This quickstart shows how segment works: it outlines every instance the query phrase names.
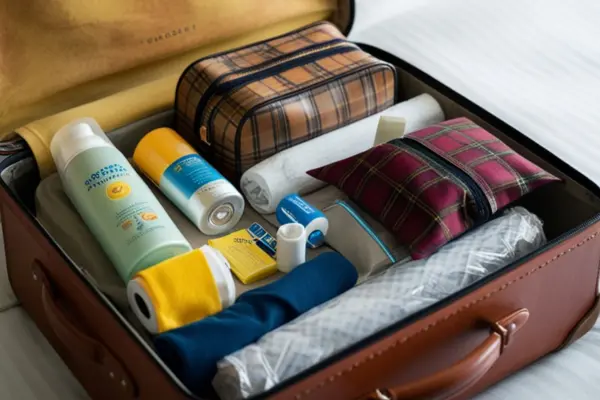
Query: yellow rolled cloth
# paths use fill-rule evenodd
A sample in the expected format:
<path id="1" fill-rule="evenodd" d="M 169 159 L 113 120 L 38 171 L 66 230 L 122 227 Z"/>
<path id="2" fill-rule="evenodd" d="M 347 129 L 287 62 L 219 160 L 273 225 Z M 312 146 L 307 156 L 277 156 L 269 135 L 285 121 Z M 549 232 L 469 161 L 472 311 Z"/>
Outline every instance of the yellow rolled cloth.
<path id="1" fill-rule="evenodd" d="M 172 258 L 137 273 L 128 284 L 127 289 L 129 303 L 134 313 L 146 329 L 153 334 L 157 334 L 181 327 L 216 313 L 233 303 L 235 299 L 235 286 L 226 260 L 218 251 L 208 246 L 203 247 Z"/>

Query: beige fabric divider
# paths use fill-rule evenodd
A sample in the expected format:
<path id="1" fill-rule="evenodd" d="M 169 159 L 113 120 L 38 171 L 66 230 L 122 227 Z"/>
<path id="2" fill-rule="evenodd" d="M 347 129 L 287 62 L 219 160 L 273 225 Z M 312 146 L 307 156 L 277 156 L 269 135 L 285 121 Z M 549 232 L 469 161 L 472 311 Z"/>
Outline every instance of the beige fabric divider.
<path id="1" fill-rule="evenodd" d="M 107 0 L 98 1 L 79 0 L 0 0 L 0 91 L 2 98 L 0 105 L 0 134 L 5 135 L 30 122 L 155 80 L 174 73 L 180 73 L 187 63 L 201 56 L 284 33 L 314 21 L 342 16 L 337 7 L 349 7 L 334 0 Z"/>
<path id="2" fill-rule="evenodd" d="M 243 45 L 281 34 L 305 25 L 313 21 L 325 18 L 328 15 L 321 13 L 315 13 L 282 23 L 221 43 L 205 47 L 153 66 L 149 69 L 137 69 L 64 93 L 67 102 L 63 105 L 68 109 L 17 128 L 16 132 L 24 138 L 33 151 L 42 177 L 50 175 L 55 169 L 49 150 L 49 145 L 53 135 L 63 125 L 76 118 L 94 117 L 105 131 L 109 131 L 143 118 L 171 108 L 174 100 L 176 84 L 183 69 L 193 61 L 206 55 Z M 97 100 L 71 108 L 71 102 L 76 101 L 97 95 L 97 89 L 115 93 Z M 0 140 L 10 137 L 10 132 L 2 130 L 10 125 L 9 120 L 1 118 L 4 108 L 0 108 Z M 24 107 L 25 120 L 36 115 L 37 111 L 32 114 L 31 108 Z M 146 80 L 152 81 L 124 90 L 133 83 Z M 0 79 L 0 93 L 3 83 Z"/>

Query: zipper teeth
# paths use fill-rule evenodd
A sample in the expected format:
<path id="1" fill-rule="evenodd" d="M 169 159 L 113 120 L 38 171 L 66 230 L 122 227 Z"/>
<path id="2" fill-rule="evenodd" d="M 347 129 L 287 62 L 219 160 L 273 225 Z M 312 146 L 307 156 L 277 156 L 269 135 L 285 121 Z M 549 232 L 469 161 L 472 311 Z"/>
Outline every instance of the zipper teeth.
<path id="1" fill-rule="evenodd" d="M 405 147 L 416 152 L 419 156 L 423 158 L 431 164 L 437 167 L 446 172 L 453 178 L 468 189 L 471 187 L 470 182 L 465 182 L 465 180 L 455 174 L 453 170 L 454 168 L 450 167 L 449 163 L 441 157 L 435 155 L 428 151 L 424 151 L 423 146 L 418 142 L 411 139 L 406 135 L 403 139 L 396 139 L 390 142 L 396 146 Z"/>
<path id="2" fill-rule="evenodd" d="M 278 39 L 280 39 L 286 36 L 296 34 L 308 30 L 312 29 L 324 23 L 323 21 L 317 21 L 306 26 L 298 28 L 288 32 L 281 34 L 277 36 L 268 38 L 264 40 L 244 45 L 231 49 L 226 50 L 208 55 L 197 59 L 188 65 L 184 70 L 177 83 L 176 88 L 177 93 L 183 79 L 186 75 L 194 66 L 200 62 L 213 58 L 219 57 L 231 53 L 236 52 L 250 48 L 250 47 L 262 45 Z M 177 95 L 176 97 L 176 103 L 177 101 Z"/>
<path id="3" fill-rule="evenodd" d="M 227 73 L 222 75 L 213 81 L 207 88 L 199 100 L 196 110 L 194 132 L 198 132 L 199 128 L 204 125 L 206 115 L 205 110 L 210 100 L 219 89 L 219 86 L 227 79 L 236 75 L 241 74 L 238 78 L 247 75 L 260 72 L 262 70 L 293 60 L 294 58 L 304 56 L 342 43 L 351 44 L 344 39 L 333 39 L 326 42 L 313 45 L 303 49 L 276 57 L 263 63 Z M 358 46 L 352 45 L 354 47 L 358 50 Z"/>
<path id="4" fill-rule="evenodd" d="M 395 144 L 401 143 L 415 151 L 430 162 L 438 166 L 458 180 L 468 189 L 474 200 L 479 215 L 477 217 L 475 223 L 484 222 L 490 218 L 491 210 L 487 198 L 482 190 L 473 178 L 463 171 L 419 142 L 406 135 L 403 139 L 398 139 L 392 142 Z"/>
<path id="5" fill-rule="evenodd" d="M 240 77 L 230 81 L 223 83 L 223 85 L 229 85 L 226 88 L 220 87 L 216 89 L 222 94 L 228 93 L 230 96 L 238 90 L 253 82 L 258 81 L 269 76 L 269 71 L 276 68 L 280 65 L 291 64 L 295 61 L 300 62 L 308 58 L 312 58 L 309 62 L 311 63 L 317 60 L 346 52 L 357 50 L 354 46 L 331 46 L 333 47 L 321 48 L 308 54 L 304 54 L 291 60 L 286 60 L 276 65 L 271 65 L 259 71 L 253 71 L 245 77 Z M 223 96 L 211 110 L 207 117 L 204 124 L 199 128 L 202 135 L 206 136 L 206 142 L 209 143 L 213 140 L 211 134 L 212 132 L 211 125 L 214 119 L 215 114 L 223 102 L 227 97 Z M 291 69 L 304 64 L 299 63 L 296 65 L 291 65 Z M 264 73 L 266 76 L 259 76 Z"/>
<path id="6" fill-rule="evenodd" d="M 334 363 L 339 361 L 376 342 L 411 325 L 417 321 L 425 318 L 433 313 L 446 307 L 498 278 L 507 274 L 524 264 L 543 254 L 576 235 L 582 232 L 600 221 L 600 213 L 596 212 L 592 217 L 552 239 L 532 252 L 510 263 L 504 267 L 426 308 L 398 321 L 322 360 L 313 366 L 283 382 L 279 383 L 260 395 L 264 397 L 274 396 L 294 384 Z M 475 105 L 460 94 L 444 85 L 439 81 L 406 62 L 394 57 L 394 64 L 402 67 L 421 81 L 433 87 L 453 102 L 472 110 Z M 591 181 L 586 177 L 582 175 L 584 181 L 574 179 L 596 196 L 599 192 L 599 188 L 595 184 L 590 190 Z M 486 115 L 481 109 L 474 112 L 485 120 L 490 120 L 490 115 Z M 372 51 L 374 47 L 361 44 L 361 45 Z M 571 173 L 579 173 L 571 167 Z M 250 399 L 259 399 L 257 394 Z M 390 53 L 384 53 L 388 58 Z M 383 58 L 380 54 L 379 58 Z"/>
<path id="7" fill-rule="evenodd" d="M 271 103 L 284 100 L 303 92 L 307 92 L 316 87 L 327 84 L 335 80 L 342 79 L 353 74 L 361 72 L 372 68 L 381 67 L 391 69 L 395 75 L 395 69 L 391 64 L 377 59 L 377 62 L 360 66 L 340 75 L 333 76 L 325 80 L 313 84 L 306 87 L 297 89 L 282 96 L 277 97 L 255 105 L 245 112 L 241 119 L 237 127 L 235 137 L 235 161 L 234 159 L 236 175 L 240 175 L 240 156 L 241 134 L 241 128 L 253 112 L 257 109 L 265 106 Z"/>
<path id="8" fill-rule="evenodd" d="M 232 78 L 223 83 L 229 82 L 235 79 L 239 79 L 251 74 L 257 73 L 284 63 L 290 62 L 298 58 L 322 51 L 342 45 L 352 47 L 358 50 L 358 47 L 344 40 L 339 41 L 332 41 L 325 43 L 320 46 L 290 54 L 277 60 L 274 62 L 267 62 L 257 66 L 255 70 L 252 68 L 241 72 L 237 72 L 231 75 L 227 76 L 227 78 Z M 239 75 L 234 77 L 237 73 Z"/>

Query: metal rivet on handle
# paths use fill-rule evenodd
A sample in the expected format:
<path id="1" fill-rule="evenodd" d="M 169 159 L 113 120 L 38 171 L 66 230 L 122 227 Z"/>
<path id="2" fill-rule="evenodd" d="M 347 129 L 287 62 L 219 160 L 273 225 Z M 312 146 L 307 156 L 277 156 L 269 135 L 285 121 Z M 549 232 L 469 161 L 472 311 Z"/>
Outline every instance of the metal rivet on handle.
<path id="1" fill-rule="evenodd" d="M 32 273 L 33 279 L 35 282 L 36 280 L 37 282 L 38 278 L 35 272 Z"/>
<path id="2" fill-rule="evenodd" d="M 112 379 L 116 378 L 115 377 L 115 375 L 112 371 L 110 372 L 109 373 L 109 377 Z"/>
<path id="3" fill-rule="evenodd" d="M 124 388 L 125 386 L 126 388 L 127 384 L 125 380 L 121 380 L 121 384 Z"/>

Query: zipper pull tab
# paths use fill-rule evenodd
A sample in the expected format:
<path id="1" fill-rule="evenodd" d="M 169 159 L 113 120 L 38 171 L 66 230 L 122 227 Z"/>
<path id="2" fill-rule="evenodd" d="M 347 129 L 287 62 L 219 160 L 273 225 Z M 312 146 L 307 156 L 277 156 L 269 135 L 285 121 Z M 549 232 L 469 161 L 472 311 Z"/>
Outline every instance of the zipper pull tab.
<path id="1" fill-rule="evenodd" d="M 201 126 L 199 133 L 200 133 L 200 137 L 201 141 L 210 146 L 211 144 L 208 140 L 208 135 L 206 126 Z"/>

